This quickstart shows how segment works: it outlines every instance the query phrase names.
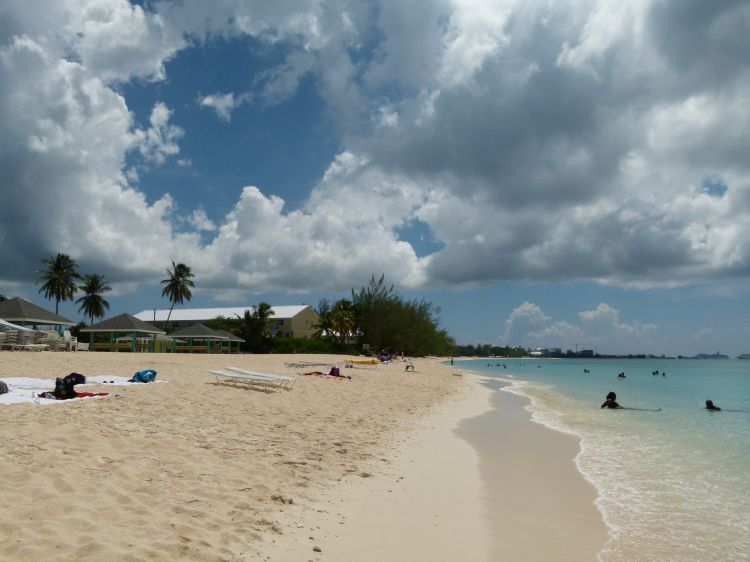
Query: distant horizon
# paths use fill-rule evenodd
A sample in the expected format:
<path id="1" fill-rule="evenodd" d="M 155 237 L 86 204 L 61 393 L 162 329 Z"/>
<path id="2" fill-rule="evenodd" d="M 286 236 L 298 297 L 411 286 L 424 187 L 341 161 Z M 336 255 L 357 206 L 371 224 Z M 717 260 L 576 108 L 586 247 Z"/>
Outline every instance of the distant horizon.
<path id="1" fill-rule="evenodd" d="M 699 352 L 695 352 L 691 355 L 680 354 L 676 355 L 660 353 L 631 353 L 627 354 L 599 353 L 595 353 L 592 355 L 580 355 L 587 350 L 581 350 L 578 352 L 563 349 L 560 353 L 550 353 L 547 355 L 536 355 L 526 354 L 520 357 L 512 357 L 504 355 L 491 354 L 486 356 L 480 355 L 471 355 L 454 357 L 454 359 L 468 358 L 523 359 L 533 360 L 538 359 L 604 359 L 608 358 L 633 359 L 645 358 L 650 359 L 674 359 L 709 360 L 713 358 L 718 360 L 750 358 L 750 353 L 742 353 L 736 356 L 719 352 L 713 353 Z M 520 349 L 532 353 L 537 350 L 521 346 L 507 346 L 508 349 Z M 463 344 L 458 348 L 470 346 L 474 344 Z"/>
<path id="2" fill-rule="evenodd" d="M 670 353 L 657 350 L 653 351 L 633 350 L 623 352 L 611 351 L 604 351 L 594 347 L 586 347 L 579 343 L 579 352 L 587 349 L 592 350 L 596 354 L 623 357 L 630 355 L 652 355 L 659 359 L 661 355 L 687 358 L 691 358 L 702 353 L 709 355 L 716 353 L 724 354 L 732 358 L 749 353 L 750 351 L 733 351 L 703 352 L 687 349 L 680 353 Z M 219 306 L 194 306 L 192 302 L 183 306 L 175 307 L 173 312 L 187 309 L 228 308 L 252 307 L 262 302 L 267 302 L 275 307 L 308 305 L 317 311 L 318 302 L 313 303 L 300 301 L 292 305 L 293 296 L 289 296 L 289 302 L 282 304 L 276 304 L 268 300 L 260 299 L 256 302 L 245 305 L 229 306 L 224 302 Z M 575 348 L 556 345 L 543 346 L 535 345 L 511 344 L 492 343 L 482 340 L 465 342 L 456 340 L 457 346 L 478 346 L 487 345 L 500 347 L 519 348 L 532 351 L 538 348 L 547 349 L 560 348 L 562 353 L 569 351 L 576 352 Z M 75 311 L 79 307 L 69 302 L 60 301 L 60 315 L 71 320 L 88 323 L 88 319 Z M 31 302 L 48 310 L 54 311 L 54 301 L 49 301 L 39 294 L 36 299 L 31 296 L 21 296 Z M 138 309 L 130 308 L 115 310 L 111 308 L 102 320 L 115 316 L 124 312 L 134 315 L 144 311 L 150 311 L 154 308 L 144 308 Z M 156 308 L 157 311 L 169 311 L 169 303 L 166 301 Z M 6 295 L 9 299 L 19 295 Z M 71 312 L 63 313 L 63 309 Z"/>

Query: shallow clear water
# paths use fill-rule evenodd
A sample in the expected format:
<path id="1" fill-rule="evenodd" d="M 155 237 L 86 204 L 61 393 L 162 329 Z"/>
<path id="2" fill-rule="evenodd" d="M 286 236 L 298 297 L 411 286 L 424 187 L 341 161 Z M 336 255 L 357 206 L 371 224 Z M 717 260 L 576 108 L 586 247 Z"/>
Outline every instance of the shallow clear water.
<path id="1" fill-rule="evenodd" d="M 581 472 L 595 485 L 599 493 L 597 504 L 610 528 L 610 540 L 600 555 L 601 560 L 750 560 L 750 361 L 730 360 L 529 360 L 492 359 L 461 362 L 460 367 L 514 382 L 504 390 L 531 398 L 532 419 L 550 427 L 577 435 L 581 440 L 581 452 L 576 461 Z M 625 407 L 658 409 L 662 411 L 624 410 L 604 410 L 599 407 L 608 391 L 617 392 L 617 401 Z M 720 412 L 705 411 L 705 400 L 709 398 L 724 409 Z M 616 378 L 623 371 L 626 379 Z"/>

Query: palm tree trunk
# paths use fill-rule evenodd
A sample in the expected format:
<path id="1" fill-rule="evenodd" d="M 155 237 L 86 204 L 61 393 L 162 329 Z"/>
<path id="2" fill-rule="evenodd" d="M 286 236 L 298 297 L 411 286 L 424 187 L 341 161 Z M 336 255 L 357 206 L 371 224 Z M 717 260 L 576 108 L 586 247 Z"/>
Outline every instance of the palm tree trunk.
<path id="1" fill-rule="evenodd" d="M 172 305 L 168 314 L 168 316 L 163 327 L 166 329 L 170 318 L 171 316 L 171 312 L 172 312 L 174 307 L 174 303 L 172 303 Z"/>

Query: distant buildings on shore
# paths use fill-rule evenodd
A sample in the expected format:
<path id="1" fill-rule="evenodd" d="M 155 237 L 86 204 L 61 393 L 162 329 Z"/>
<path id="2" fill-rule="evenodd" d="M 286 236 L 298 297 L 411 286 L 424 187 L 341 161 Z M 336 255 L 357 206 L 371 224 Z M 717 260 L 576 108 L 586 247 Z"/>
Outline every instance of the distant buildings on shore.
<path id="1" fill-rule="evenodd" d="M 171 331 L 191 326 L 221 317 L 230 319 L 243 318 L 246 311 L 254 312 L 254 306 L 242 306 L 240 307 L 205 308 L 176 308 L 171 311 L 167 309 L 146 309 L 134 315 L 137 319 L 163 326 L 169 317 L 169 327 Z M 271 308 L 273 314 L 269 319 L 267 324 L 272 336 L 294 338 L 310 338 L 318 332 L 319 317 L 312 307 L 308 305 L 294 305 L 290 306 L 275 306 Z"/>
<path id="2" fill-rule="evenodd" d="M 507 347 L 488 346 L 459 346 L 462 355 L 492 357 L 563 358 L 632 359 L 697 359 L 712 360 L 731 359 L 728 355 L 717 352 L 712 354 L 700 353 L 692 356 L 656 354 L 601 354 L 592 349 L 568 350 L 564 351 L 560 348 L 524 348 L 520 346 Z M 741 354 L 736 359 L 750 360 L 750 354 Z"/>

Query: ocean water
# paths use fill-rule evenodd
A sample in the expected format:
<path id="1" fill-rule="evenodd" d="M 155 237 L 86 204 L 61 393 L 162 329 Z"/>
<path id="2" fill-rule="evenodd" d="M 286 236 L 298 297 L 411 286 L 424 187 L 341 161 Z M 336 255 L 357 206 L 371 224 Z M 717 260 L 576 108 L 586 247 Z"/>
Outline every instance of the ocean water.
<path id="1" fill-rule="evenodd" d="M 598 490 L 597 505 L 610 529 L 609 540 L 599 556 L 602 561 L 658 560 L 663 561 L 750 560 L 750 361 L 732 360 L 532 360 L 494 359 L 462 361 L 459 367 L 512 382 L 503 390 L 530 398 L 532 419 L 549 427 L 579 436 L 582 449 L 576 460 L 579 470 Z M 599 408 L 609 390 L 616 392 L 619 405 L 645 410 L 611 410 Z M 705 402 L 709 398 L 722 408 L 721 412 L 705 411 Z M 626 379 L 616 378 L 623 371 Z"/>

